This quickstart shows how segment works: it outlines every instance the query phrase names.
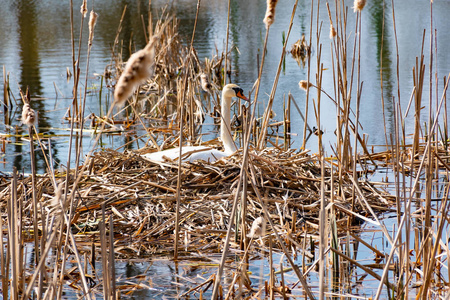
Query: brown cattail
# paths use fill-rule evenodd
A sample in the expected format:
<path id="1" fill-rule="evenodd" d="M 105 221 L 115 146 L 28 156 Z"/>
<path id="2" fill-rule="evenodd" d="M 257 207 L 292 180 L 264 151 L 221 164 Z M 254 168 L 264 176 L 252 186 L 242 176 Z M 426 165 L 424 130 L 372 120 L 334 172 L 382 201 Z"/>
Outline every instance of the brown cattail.
<path id="1" fill-rule="evenodd" d="M 263 217 L 261 216 L 260 216 L 253 221 L 251 229 L 247 237 L 252 238 L 256 238 L 260 237 L 265 234 L 264 233 L 265 221 Z"/>
<path id="2" fill-rule="evenodd" d="M 331 23 L 330 26 L 330 39 L 333 39 L 337 34 L 337 33 L 333 25 Z"/>
<path id="3" fill-rule="evenodd" d="M 306 91 L 308 87 L 314 86 L 313 85 L 305 80 L 301 80 L 299 83 L 299 87 L 304 90 Z"/>
<path id="4" fill-rule="evenodd" d="M 155 50 L 154 46 L 156 38 L 152 38 L 148 45 L 143 49 L 136 52 L 130 57 L 116 85 L 114 95 L 116 105 L 120 106 L 124 104 L 125 102 L 132 94 L 140 84 L 153 75 L 154 71 Z"/>
<path id="5" fill-rule="evenodd" d="M 366 3 L 366 0 L 354 0 L 354 2 L 353 9 L 355 13 L 357 12 L 361 12 L 364 7 Z"/>
<path id="6" fill-rule="evenodd" d="M 80 11 L 83 16 L 83 18 L 85 18 L 88 11 L 87 6 L 87 0 L 83 0 L 83 2 L 80 8 Z"/>
<path id="7" fill-rule="evenodd" d="M 263 21 L 266 25 L 266 29 L 267 29 L 273 24 L 275 15 L 275 8 L 278 0 L 267 0 L 267 7 L 265 17 Z"/>
<path id="8" fill-rule="evenodd" d="M 205 92 L 209 92 L 211 87 L 211 84 L 208 77 L 205 73 L 202 73 L 200 76 L 201 80 L 201 84 L 202 88 Z"/>
<path id="9" fill-rule="evenodd" d="M 89 25 L 89 45 L 92 45 L 92 43 L 94 35 L 94 30 L 96 23 L 98 15 L 98 14 L 91 10 L 90 14 Z"/>
<path id="10" fill-rule="evenodd" d="M 36 115 L 34 110 L 32 109 L 31 108 L 30 104 L 26 103 L 25 103 L 23 107 L 22 114 L 22 120 L 21 118 L 22 123 L 28 126 L 32 126 L 35 123 L 36 119 Z"/>

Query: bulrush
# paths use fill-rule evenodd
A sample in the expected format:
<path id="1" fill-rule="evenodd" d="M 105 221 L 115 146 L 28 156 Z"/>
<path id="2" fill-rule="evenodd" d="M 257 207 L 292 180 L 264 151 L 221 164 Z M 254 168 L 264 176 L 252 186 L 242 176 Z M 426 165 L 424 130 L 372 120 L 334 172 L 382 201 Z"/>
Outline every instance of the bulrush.
<path id="1" fill-rule="evenodd" d="M 98 14 L 91 10 L 89 22 L 89 45 L 91 45 L 93 40 L 94 34 L 94 30 L 96 23 L 96 19 L 97 21 Z"/>
<path id="2" fill-rule="evenodd" d="M 247 236 L 247 237 L 252 238 L 257 238 L 262 236 L 263 234 L 264 236 L 264 229 L 265 225 L 264 218 L 261 216 L 260 216 L 253 221 L 252 226 L 250 232 Z"/>
<path id="3" fill-rule="evenodd" d="M 353 9 L 355 13 L 359 11 L 360 13 L 364 7 L 366 3 L 366 0 L 354 0 L 354 2 Z"/>
<path id="4" fill-rule="evenodd" d="M 114 94 L 115 104 L 119 106 L 123 105 L 128 98 L 129 98 L 139 85 L 143 83 L 147 79 L 152 76 L 154 72 L 155 48 L 156 37 L 153 37 L 144 49 L 138 51 L 131 55 L 116 85 Z"/>
<path id="5" fill-rule="evenodd" d="M 211 84 L 208 77 L 205 73 L 200 74 L 201 84 L 202 89 L 206 92 L 209 92 L 211 87 Z"/>
<path id="6" fill-rule="evenodd" d="M 306 91 L 309 85 L 310 88 L 313 85 L 305 80 L 301 80 L 299 83 L 299 87 L 304 90 Z"/>
<path id="7" fill-rule="evenodd" d="M 267 7 L 265 17 L 263 22 L 266 24 L 266 29 L 267 29 L 273 24 L 275 15 L 275 8 L 278 0 L 267 0 Z"/>
<path id="8" fill-rule="evenodd" d="M 85 18 L 88 11 L 87 6 L 87 0 L 83 0 L 83 2 L 80 8 L 80 11 L 83 16 L 83 18 Z"/>
<path id="9" fill-rule="evenodd" d="M 31 108 L 30 104 L 26 103 L 25 103 L 23 107 L 22 114 L 22 120 L 21 118 L 22 123 L 28 126 L 32 126 L 35 122 L 36 120 L 36 116 L 35 111 Z"/>
<path id="10" fill-rule="evenodd" d="M 330 39 L 333 39 L 337 34 L 337 33 L 333 25 L 334 24 L 330 24 Z"/>

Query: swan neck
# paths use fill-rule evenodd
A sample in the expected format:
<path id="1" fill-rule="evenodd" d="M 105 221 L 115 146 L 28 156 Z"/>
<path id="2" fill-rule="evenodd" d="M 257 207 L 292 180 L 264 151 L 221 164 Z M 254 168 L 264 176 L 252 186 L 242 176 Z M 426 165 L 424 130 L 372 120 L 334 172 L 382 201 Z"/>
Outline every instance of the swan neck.
<path id="1" fill-rule="evenodd" d="M 226 96 L 224 91 L 222 92 L 221 113 L 221 118 L 220 135 L 224 148 L 224 152 L 231 154 L 235 152 L 237 149 L 231 134 L 231 127 L 230 123 L 231 115 L 231 111 L 230 113 L 231 107 L 232 97 Z"/>

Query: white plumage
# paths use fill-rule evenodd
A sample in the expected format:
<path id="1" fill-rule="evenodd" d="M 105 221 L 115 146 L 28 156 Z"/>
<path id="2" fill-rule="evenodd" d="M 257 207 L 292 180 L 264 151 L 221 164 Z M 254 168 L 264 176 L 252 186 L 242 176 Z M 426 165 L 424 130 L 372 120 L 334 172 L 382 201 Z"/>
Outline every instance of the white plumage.
<path id="1" fill-rule="evenodd" d="M 230 123 L 231 113 L 231 105 L 233 97 L 238 97 L 244 100 L 248 100 L 243 94 L 243 90 L 238 86 L 234 84 L 228 84 L 223 89 L 221 103 L 221 114 L 220 137 L 224 147 L 224 151 L 205 146 L 182 146 L 182 160 L 192 162 L 196 160 L 203 160 L 211 163 L 223 157 L 226 157 L 234 153 L 237 149 L 231 134 L 231 127 Z M 177 148 L 167 149 L 167 150 L 144 154 L 142 156 L 147 159 L 154 161 L 163 161 L 167 158 L 173 160 L 178 158 L 180 150 L 178 146 Z"/>

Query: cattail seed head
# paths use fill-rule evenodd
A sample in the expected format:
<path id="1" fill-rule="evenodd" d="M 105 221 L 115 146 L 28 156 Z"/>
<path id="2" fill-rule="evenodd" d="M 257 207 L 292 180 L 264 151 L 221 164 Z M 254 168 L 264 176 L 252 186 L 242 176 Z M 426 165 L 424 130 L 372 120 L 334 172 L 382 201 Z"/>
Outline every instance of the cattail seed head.
<path id="1" fill-rule="evenodd" d="M 152 39 L 150 48 L 148 44 L 144 49 L 138 51 L 131 55 L 116 85 L 114 94 L 115 104 L 119 106 L 123 105 L 136 89 L 141 84 L 147 79 L 153 75 L 154 71 L 155 50 L 154 47 L 154 39 Z"/>
<path id="2" fill-rule="evenodd" d="M 80 8 L 80 12 L 83 16 L 83 18 L 85 18 L 88 11 L 87 6 L 87 0 L 83 0 L 83 2 Z"/>
<path id="3" fill-rule="evenodd" d="M 260 216 L 253 221 L 251 229 L 247 237 L 252 238 L 256 238 L 260 237 L 265 234 L 264 233 L 265 221 L 263 217 L 261 216 Z"/>
<path id="4" fill-rule="evenodd" d="M 330 39 L 333 39 L 337 34 L 337 33 L 333 25 L 331 23 L 330 28 Z"/>
<path id="5" fill-rule="evenodd" d="M 267 0 L 267 7 L 265 17 L 263 21 L 265 24 L 267 29 L 273 24 L 275 15 L 275 8 L 278 0 Z"/>
<path id="6" fill-rule="evenodd" d="M 205 73 L 202 73 L 200 76 L 201 80 L 201 84 L 202 88 L 205 92 L 209 92 L 211 87 L 211 84 L 208 77 Z"/>
<path id="7" fill-rule="evenodd" d="M 299 87 L 304 90 L 306 91 L 308 87 L 310 87 L 313 85 L 305 80 L 301 80 L 299 83 Z"/>
<path id="8" fill-rule="evenodd" d="M 23 107 L 22 114 L 22 120 L 21 118 L 22 123 L 28 126 L 32 126 L 35 123 L 36 119 L 36 114 L 34 110 L 32 109 L 31 108 L 30 104 L 26 103 L 25 103 Z"/>
<path id="9" fill-rule="evenodd" d="M 96 23 L 98 15 L 98 14 L 91 10 L 90 14 L 89 25 L 89 45 L 91 45 L 93 40 L 94 34 L 94 30 Z"/>
<path id="10" fill-rule="evenodd" d="M 366 0 L 354 0 L 354 2 L 353 9 L 355 13 L 357 12 L 361 12 L 364 7 L 366 3 Z"/>

